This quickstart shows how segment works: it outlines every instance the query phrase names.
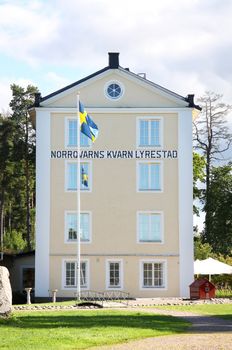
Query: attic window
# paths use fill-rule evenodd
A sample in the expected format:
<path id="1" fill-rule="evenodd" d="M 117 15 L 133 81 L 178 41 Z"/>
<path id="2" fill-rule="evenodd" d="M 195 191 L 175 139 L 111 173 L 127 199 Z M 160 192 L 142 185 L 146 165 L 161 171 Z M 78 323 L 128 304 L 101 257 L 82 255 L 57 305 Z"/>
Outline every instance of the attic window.
<path id="1" fill-rule="evenodd" d="M 121 83 L 120 83 L 116 81 L 109 81 L 105 86 L 105 94 L 107 98 L 114 100 L 120 99 L 122 96 L 124 91 Z"/>

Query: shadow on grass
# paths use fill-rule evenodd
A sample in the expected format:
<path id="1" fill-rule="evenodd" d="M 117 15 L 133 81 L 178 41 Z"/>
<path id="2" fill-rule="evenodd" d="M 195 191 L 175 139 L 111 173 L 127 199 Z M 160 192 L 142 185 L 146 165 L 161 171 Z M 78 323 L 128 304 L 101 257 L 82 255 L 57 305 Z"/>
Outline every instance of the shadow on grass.
<path id="1" fill-rule="evenodd" d="M 68 328 L 77 328 L 81 329 L 88 328 L 104 328 L 108 327 L 119 328 L 132 328 L 156 330 L 163 332 L 169 332 L 169 331 L 177 333 L 182 332 L 188 327 L 188 322 L 171 316 L 167 316 L 147 314 L 147 315 L 136 313 L 132 315 L 124 314 L 116 315 L 112 314 L 108 315 L 97 314 L 85 315 L 80 315 L 77 313 L 70 314 L 68 315 L 65 313 L 57 315 L 49 315 L 48 313 L 40 314 L 32 314 L 28 315 L 17 315 L 5 320 L 0 320 L 0 328 L 5 326 L 14 328 L 14 327 L 26 329 L 45 329 Z"/>

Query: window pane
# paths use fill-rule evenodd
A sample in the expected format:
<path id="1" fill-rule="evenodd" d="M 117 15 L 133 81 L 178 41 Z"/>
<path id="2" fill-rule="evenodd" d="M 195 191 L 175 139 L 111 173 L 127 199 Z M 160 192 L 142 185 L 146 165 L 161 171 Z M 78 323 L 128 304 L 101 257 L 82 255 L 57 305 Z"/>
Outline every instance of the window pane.
<path id="1" fill-rule="evenodd" d="M 66 262 L 66 286 L 75 286 L 75 266 L 76 266 L 75 262 Z"/>
<path id="2" fill-rule="evenodd" d="M 90 237 L 90 217 L 89 213 L 81 213 L 80 215 L 81 223 L 80 221 L 81 237 L 81 241 L 89 241 Z M 68 240 L 76 240 L 77 238 L 77 214 L 75 213 L 68 213 L 67 216 L 67 220 Z"/>
<path id="3" fill-rule="evenodd" d="M 143 163 L 145 164 L 140 163 L 139 166 L 139 190 L 159 190 L 161 189 L 160 182 L 160 164 L 152 163 Z"/>
<path id="4" fill-rule="evenodd" d="M 150 239 L 153 241 L 160 242 L 161 240 L 161 218 L 159 214 L 151 214 L 150 217 Z"/>
<path id="5" fill-rule="evenodd" d="M 68 163 L 68 190 L 76 190 L 77 188 L 77 165 L 74 163 Z"/>
<path id="6" fill-rule="evenodd" d="M 68 234 L 68 239 L 71 240 L 76 240 L 77 238 L 77 215 L 73 213 L 70 213 L 68 214 L 67 215 Z"/>
<path id="7" fill-rule="evenodd" d="M 151 120 L 150 123 L 150 145 L 153 146 L 159 146 L 160 144 L 159 135 L 160 131 L 159 133 L 159 128 L 160 122 L 157 120 Z"/>
<path id="8" fill-rule="evenodd" d="M 66 286 L 69 287 L 76 287 L 76 262 L 66 262 Z M 82 288 L 87 286 L 87 263 L 85 262 L 81 262 L 80 280 Z"/>
<path id="9" fill-rule="evenodd" d="M 110 263 L 109 264 L 109 286 L 112 287 L 120 287 L 120 264 L 116 262 L 117 263 L 112 263 L 114 262 Z"/>
<path id="10" fill-rule="evenodd" d="M 143 214 L 139 214 L 139 241 L 142 242 L 160 242 L 161 240 L 160 214 L 148 213 L 141 213 Z"/>
<path id="11" fill-rule="evenodd" d="M 164 283 L 163 282 L 163 264 L 161 263 L 155 263 L 154 266 L 154 286 L 157 287 L 162 287 Z"/>
<path id="12" fill-rule="evenodd" d="M 67 177 L 68 181 L 67 182 L 67 189 L 70 190 L 77 190 L 77 163 L 68 163 L 67 168 L 67 173 L 68 171 Z M 80 175 L 80 186 L 81 190 L 88 190 L 90 189 L 89 172 L 89 163 L 85 163 L 81 162 Z M 84 169 L 84 173 L 87 175 L 88 181 L 88 186 L 82 183 L 82 168 Z"/>
<path id="13" fill-rule="evenodd" d="M 81 187 L 79 187 L 83 190 L 88 190 L 89 188 L 89 163 L 81 163 L 80 176 L 80 183 Z M 84 170 L 84 174 L 86 174 L 88 179 L 88 186 L 86 186 L 86 185 L 82 183 L 82 167 Z"/>
<path id="14" fill-rule="evenodd" d="M 160 190 L 160 165 L 158 164 L 149 164 L 150 174 L 150 189 L 153 190 Z"/>
<path id="15" fill-rule="evenodd" d="M 139 240 L 142 241 L 146 241 L 148 240 L 149 232 L 149 215 L 145 214 L 139 214 Z"/>
<path id="16" fill-rule="evenodd" d="M 149 171 L 148 164 L 140 164 L 139 167 L 139 189 L 141 190 L 145 190 L 149 189 Z"/>
<path id="17" fill-rule="evenodd" d="M 84 241 L 89 241 L 90 237 L 89 230 L 90 232 L 89 227 L 90 223 L 89 222 L 89 214 L 87 213 L 81 213 L 81 224 L 80 222 L 81 230 L 81 240 Z"/>
<path id="18" fill-rule="evenodd" d="M 143 266 L 144 271 L 143 272 L 144 276 L 143 281 L 143 285 L 146 286 L 152 286 L 152 264 L 148 263 L 144 263 Z"/>
<path id="19" fill-rule="evenodd" d="M 86 287 L 87 285 L 87 274 L 86 270 L 87 270 L 86 266 L 86 262 L 81 262 L 80 280 L 80 283 L 82 287 Z"/>
<path id="20" fill-rule="evenodd" d="M 150 119 L 144 120 L 144 119 L 139 121 L 139 145 L 142 146 L 160 146 L 160 121 L 158 120 Z"/>
<path id="21" fill-rule="evenodd" d="M 68 120 L 68 146 L 77 146 L 77 120 L 75 119 L 71 120 Z M 83 146 L 89 146 L 89 140 L 87 136 L 82 133 L 80 133 L 80 145 Z"/>
<path id="22" fill-rule="evenodd" d="M 148 121 L 142 120 L 140 120 L 140 146 L 145 146 L 149 144 L 148 138 L 149 134 L 148 127 Z"/>
<path id="23" fill-rule="evenodd" d="M 71 146 L 76 146 L 77 144 L 77 121 L 75 120 L 69 120 L 68 123 L 68 145 Z"/>
<path id="24" fill-rule="evenodd" d="M 89 146 L 89 140 L 90 140 L 87 136 L 82 133 L 80 133 L 80 146 L 82 147 Z"/>
<path id="25" fill-rule="evenodd" d="M 164 264 L 162 263 L 143 263 L 143 286 L 146 287 L 156 288 L 157 287 L 164 287 Z"/>

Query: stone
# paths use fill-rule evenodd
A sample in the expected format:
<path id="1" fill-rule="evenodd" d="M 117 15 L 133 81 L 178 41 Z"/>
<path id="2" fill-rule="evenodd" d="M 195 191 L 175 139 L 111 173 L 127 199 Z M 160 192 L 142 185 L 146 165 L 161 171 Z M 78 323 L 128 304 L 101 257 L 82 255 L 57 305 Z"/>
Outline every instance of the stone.
<path id="1" fill-rule="evenodd" d="M 0 316 L 8 316 L 12 311 L 12 291 L 10 282 L 9 277 L 9 272 L 7 268 L 2 266 L 0 266 Z"/>

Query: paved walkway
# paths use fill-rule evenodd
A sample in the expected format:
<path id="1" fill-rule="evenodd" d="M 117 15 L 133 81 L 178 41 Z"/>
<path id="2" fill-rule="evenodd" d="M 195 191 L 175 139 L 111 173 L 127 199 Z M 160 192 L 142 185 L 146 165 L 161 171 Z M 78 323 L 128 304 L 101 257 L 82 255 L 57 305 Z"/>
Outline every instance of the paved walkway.
<path id="1" fill-rule="evenodd" d="M 137 310 L 145 312 L 154 312 L 157 314 L 171 315 L 176 317 L 180 317 L 192 323 L 192 324 L 187 333 L 179 335 L 162 336 L 151 338 L 143 339 L 122 344 L 92 348 L 98 350 L 141 350 L 188 350 L 232 350 L 232 325 L 229 321 L 219 318 L 187 312 L 164 310 L 153 308 L 146 309 L 139 307 L 133 307 L 133 310 Z"/>

